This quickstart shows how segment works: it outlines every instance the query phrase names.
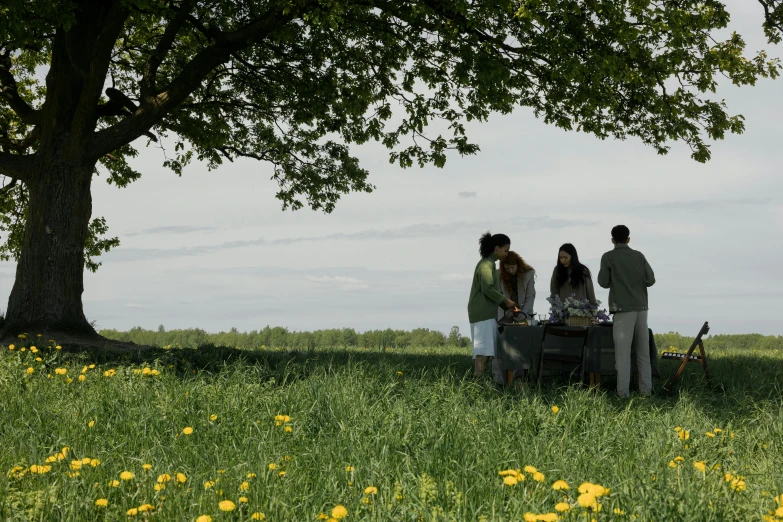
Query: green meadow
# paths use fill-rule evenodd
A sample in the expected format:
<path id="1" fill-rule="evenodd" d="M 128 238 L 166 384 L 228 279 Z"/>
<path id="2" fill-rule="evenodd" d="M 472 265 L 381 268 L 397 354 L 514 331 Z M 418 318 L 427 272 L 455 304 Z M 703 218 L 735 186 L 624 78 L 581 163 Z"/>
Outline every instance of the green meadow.
<path id="1" fill-rule="evenodd" d="M 296 350 L 272 346 L 184 347 L 164 343 L 158 348 L 122 352 L 81 350 L 31 335 L 12 346 L 0 346 L 0 467 L 0 519 L 9 520 L 317 521 L 329 519 L 351 521 L 549 521 L 778 521 L 783 517 L 783 337 L 714 336 L 706 344 L 713 381 L 707 385 L 698 366 L 690 364 L 675 394 L 663 395 L 659 380 L 654 397 L 619 400 L 612 394 L 613 379 L 605 377 L 602 390 L 580 388 L 553 374 L 541 390 L 521 382 L 500 390 L 488 378 L 472 379 L 470 349 L 457 345 L 389 347 L 310 347 Z M 658 349 L 686 349 L 691 339 L 674 334 L 656 335 Z M 660 361 L 662 375 L 672 375 L 677 362 Z"/>

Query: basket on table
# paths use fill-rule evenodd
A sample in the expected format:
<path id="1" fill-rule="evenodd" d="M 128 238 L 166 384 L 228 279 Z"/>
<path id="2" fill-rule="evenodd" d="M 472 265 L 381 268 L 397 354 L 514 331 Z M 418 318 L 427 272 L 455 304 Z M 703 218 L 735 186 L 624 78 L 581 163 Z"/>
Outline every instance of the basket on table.
<path id="1" fill-rule="evenodd" d="M 591 325 L 592 321 L 589 317 L 574 316 L 570 316 L 566 318 L 566 326 L 582 326 L 586 327 Z"/>

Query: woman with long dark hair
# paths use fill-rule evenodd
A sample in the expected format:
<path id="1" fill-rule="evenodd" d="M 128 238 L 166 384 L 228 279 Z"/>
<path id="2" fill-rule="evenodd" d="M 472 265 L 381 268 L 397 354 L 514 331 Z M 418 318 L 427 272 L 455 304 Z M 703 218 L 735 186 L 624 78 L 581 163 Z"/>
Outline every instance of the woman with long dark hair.
<path id="1" fill-rule="evenodd" d="M 496 355 L 497 342 L 498 338 L 497 323 L 498 306 L 507 309 L 518 309 L 513 300 L 505 297 L 501 292 L 499 286 L 499 277 L 496 269 L 495 262 L 506 258 L 510 247 L 510 238 L 503 234 L 493 234 L 486 232 L 479 240 L 480 247 L 479 251 L 481 258 L 475 269 L 468 305 L 468 312 L 473 346 L 474 374 L 478 376 L 482 375 L 488 361 Z"/>
<path id="2" fill-rule="evenodd" d="M 585 298 L 592 303 L 597 304 L 590 269 L 579 261 L 578 253 L 572 244 L 568 243 L 560 246 L 557 264 L 553 272 L 550 287 L 551 296 L 558 296 L 563 300 L 569 297 Z"/>

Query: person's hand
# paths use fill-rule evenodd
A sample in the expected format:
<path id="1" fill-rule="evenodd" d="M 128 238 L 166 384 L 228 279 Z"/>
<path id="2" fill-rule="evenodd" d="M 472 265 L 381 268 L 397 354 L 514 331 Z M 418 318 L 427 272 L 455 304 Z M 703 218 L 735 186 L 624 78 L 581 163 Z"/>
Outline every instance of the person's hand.
<path id="1" fill-rule="evenodd" d="M 591 320 L 593 325 L 598 325 L 599 323 L 599 321 L 595 318 L 594 318 Z"/>
<path id="2" fill-rule="evenodd" d="M 517 307 L 516 303 L 512 300 L 508 298 L 506 298 L 504 303 L 507 309 L 515 310 Z"/>

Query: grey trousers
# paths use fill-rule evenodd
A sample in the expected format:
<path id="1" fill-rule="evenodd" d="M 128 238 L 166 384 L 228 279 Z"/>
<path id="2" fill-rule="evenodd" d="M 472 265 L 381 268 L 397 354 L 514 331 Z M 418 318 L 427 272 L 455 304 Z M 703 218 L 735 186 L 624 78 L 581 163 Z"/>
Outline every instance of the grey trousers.
<path id="1" fill-rule="evenodd" d="M 644 311 L 637 312 L 623 312 L 615 313 L 613 317 L 613 336 L 615 352 L 615 358 L 617 377 L 617 392 L 620 397 L 629 397 L 629 391 L 631 372 L 631 353 L 635 352 L 639 380 L 639 390 L 642 395 L 649 395 L 652 390 L 652 384 L 651 367 L 649 351 L 649 333 L 647 323 L 648 312 Z"/>

